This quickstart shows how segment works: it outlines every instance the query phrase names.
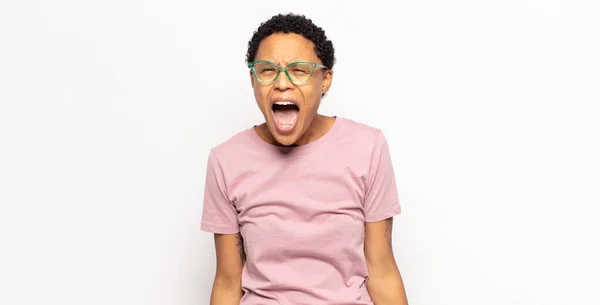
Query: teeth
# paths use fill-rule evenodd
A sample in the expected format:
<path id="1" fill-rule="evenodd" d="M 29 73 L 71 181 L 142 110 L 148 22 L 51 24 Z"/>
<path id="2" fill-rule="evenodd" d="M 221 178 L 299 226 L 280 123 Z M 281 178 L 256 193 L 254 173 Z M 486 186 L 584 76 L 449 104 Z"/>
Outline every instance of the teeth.
<path id="1" fill-rule="evenodd" d="M 294 103 L 287 101 L 279 101 L 274 103 L 277 105 L 295 105 Z"/>

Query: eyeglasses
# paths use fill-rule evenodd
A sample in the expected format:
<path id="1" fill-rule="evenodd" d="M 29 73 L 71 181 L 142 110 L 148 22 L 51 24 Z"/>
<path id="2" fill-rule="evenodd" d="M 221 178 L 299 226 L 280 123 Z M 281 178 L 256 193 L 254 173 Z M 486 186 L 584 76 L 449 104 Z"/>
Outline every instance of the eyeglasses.
<path id="1" fill-rule="evenodd" d="M 259 60 L 259 61 L 248 62 L 248 67 L 251 68 L 254 77 L 260 82 L 264 84 L 270 84 L 276 81 L 282 70 L 284 71 L 289 80 L 296 85 L 300 85 L 305 83 L 309 80 L 313 73 L 315 68 L 322 68 L 327 69 L 327 67 L 320 64 L 309 62 L 295 62 L 291 63 L 285 67 L 281 67 L 272 62 Z"/>

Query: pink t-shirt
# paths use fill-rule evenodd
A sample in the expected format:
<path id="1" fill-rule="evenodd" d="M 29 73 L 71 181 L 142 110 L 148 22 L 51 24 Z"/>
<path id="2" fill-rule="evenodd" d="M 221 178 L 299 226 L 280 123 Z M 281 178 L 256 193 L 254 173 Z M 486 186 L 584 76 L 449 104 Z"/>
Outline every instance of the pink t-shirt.
<path id="1" fill-rule="evenodd" d="M 401 213 L 393 168 L 386 139 L 380 130 L 339 116 L 330 131 L 316 141 L 298 147 L 278 147 L 263 141 L 251 127 L 211 150 L 208 162 L 201 229 L 206 232 L 229 234 L 242 232 L 247 260 L 243 268 L 242 287 L 245 292 L 240 305 L 269 305 L 274 304 L 297 305 L 348 305 L 373 304 L 366 288 L 368 273 L 364 253 L 364 223 L 379 221 Z"/>

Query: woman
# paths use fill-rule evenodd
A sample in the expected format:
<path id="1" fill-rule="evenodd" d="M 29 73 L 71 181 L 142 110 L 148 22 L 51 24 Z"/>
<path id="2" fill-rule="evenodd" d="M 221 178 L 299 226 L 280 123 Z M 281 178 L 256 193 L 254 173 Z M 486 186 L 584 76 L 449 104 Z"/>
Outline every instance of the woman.
<path id="1" fill-rule="evenodd" d="M 329 117 L 317 114 L 321 99 L 331 86 L 334 61 L 334 48 L 322 29 L 303 16 L 289 14 L 275 16 L 259 26 L 249 43 L 247 57 L 251 83 L 257 104 L 264 116 L 265 122 L 241 132 L 211 150 L 209 157 L 201 229 L 215 234 L 217 265 L 210 305 L 328 304 L 351 305 L 365 304 L 386 305 L 407 304 L 403 283 L 394 258 L 391 245 L 392 217 L 400 213 L 393 168 L 386 139 L 380 130 L 340 117 Z"/>

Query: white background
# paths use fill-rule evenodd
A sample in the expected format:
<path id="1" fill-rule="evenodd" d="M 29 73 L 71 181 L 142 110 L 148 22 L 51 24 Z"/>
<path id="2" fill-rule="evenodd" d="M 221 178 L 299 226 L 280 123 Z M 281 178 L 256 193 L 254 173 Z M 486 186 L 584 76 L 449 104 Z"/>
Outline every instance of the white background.
<path id="1" fill-rule="evenodd" d="M 325 30 L 334 43 L 337 57 L 332 90 L 324 100 L 321 113 L 346 117 L 383 129 L 390 144 L 404 213 L 395 220 L 394 247 L 411 305 L 600 304 L 599 287 L 600 123 L 599 7 L 596 1 L 525 0 L 483 1 L 468 0 L 374 1 L 156 1 L 126 0 L 94 1 L 0 1 L 0 304 L 122 305 L 207 305 L 216 264 L 212 235 L 199 231 L 206 161 L 209 149 L 262 119 L 255 104 L 244 59 L 248 41 L 259 23 L 280 12 L 304 13 Z"/>

